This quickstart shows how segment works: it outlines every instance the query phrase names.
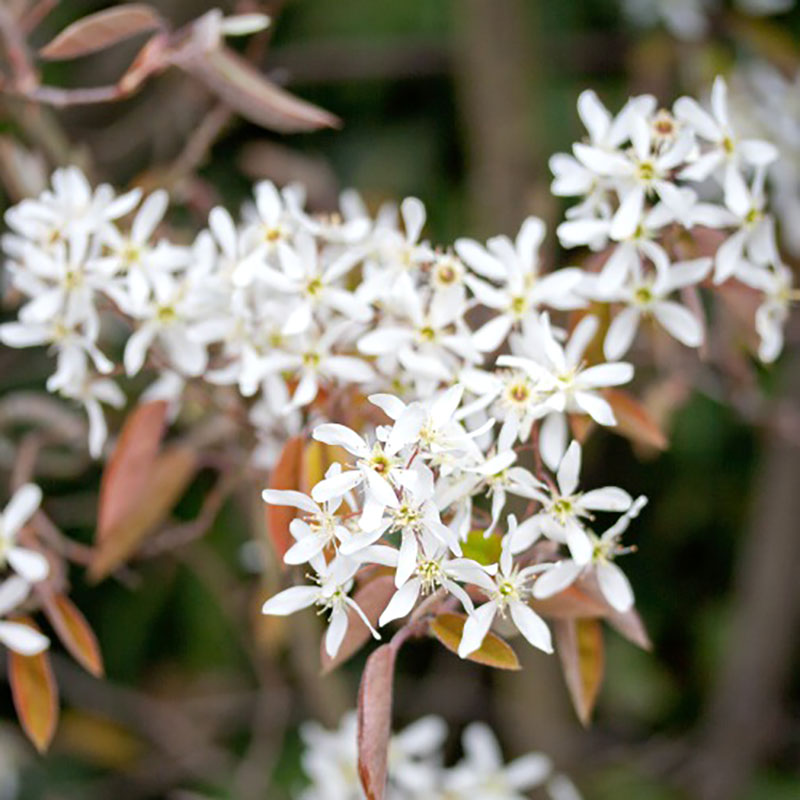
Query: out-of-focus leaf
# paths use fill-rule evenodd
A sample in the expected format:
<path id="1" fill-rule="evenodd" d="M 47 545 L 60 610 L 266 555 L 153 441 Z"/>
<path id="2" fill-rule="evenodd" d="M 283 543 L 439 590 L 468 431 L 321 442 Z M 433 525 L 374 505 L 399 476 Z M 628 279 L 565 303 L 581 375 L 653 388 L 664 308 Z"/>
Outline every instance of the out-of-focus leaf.
<path id="1" fill-rule="evenodd" d="M 593 420 L 588 415 L 570 414 L 568 418 L 573 437 L 581 444 L 584 444 L 594 424 Z"/>
<path id="2" fill-rule="evenodd" d="M 143 492 L 151 473 L 165 430 L 167 404 L 164 400 L 138 405 L 127 417 L 101 480 L 96 537 L 97 543 L 102 543 L 113 529 L 121 523 L 131 511 L 141 504 Z"/>
<path id="3" fill-rule="evenodd" d="M 782 23 L 740 15 L 730 15 L 729 22 L 732 30 L 738 38 L 742 40 L 765 59 L 776 66 L 784 70 L 787 74 L 794 74 L 800 65 L 795 38 L 789 26 Z"/>
<path id="4" fill-rule="evenodd" d="M 494 633 L 489 632 L 478 650 L 467 656 L 468 660 L 498 669 L 517 670 L 521 668 L 516 654 L 509 644 Z M 429 631 L 449 650 L 456 654 L 462 637 L 464 625 L 467 619 L 465 615 L 456 613 L 445 613 L 437 616 L 429 623 Z"/>
<path id="5" fill-rule="evenodd" d="M 394 575 L 379 575 L 354 592 L 353 598 L 362 610 L 373 626 L 377 626 L 377 621 L 395 591 Z M 330 659 L 324 646 L 324 638 L 320 646 L 321 661 L 323 673 L 327 673 L 346 661 L 353 655 L 370 639 L 372 634 L 354 609 L 348 608 L 348 626 L 346 635 L 335 658 Z"/>
<path id="6" fill-rule="evenodd" d="M 336 116 L 283 90 L 256 70 L 251 64 L 230 49 L 219 47 L 176 62 L 204 83 L 224 102 L 247 119 L 268 129 L 283 133 L 289 133 L 339 127 L 341 122 Z"/>
<path id="7" fill-rule="evenodd" d="M 269 488 L 280 490 L 300 490 L 300 473 L 305 440 L 300 436 L 290 437 L 286 442 L 278 460 L 270 475 Z M 282 561 L 283 556 L 292 544 L 294 540 L 289 531 L 289 526 L 297 511 L 291 507 L 266 504 L 266 515 L 268 535 L 278 557 Z"/>
<path id="8" fill-rule="evenodd" d="M 102 579 L 132 556 L 145 538 L 164 520 L 186 489 L 197 469 L 197 458 L 194 450 L 184 445 L 174 445 L 158 456 L 148 472 L 146 483 L 135 508 L 110 529 L 106 537 L 100 542 L 88 571 L 89 579 L 96 581 Z"/>
<path id="9" fill-rule="evenodd" d="M 101 50 L 141 33 L 156 30 L 164 27 L 164 21 L 154 7 L 145 4 L 133 3 L 120 5 L 83 17 L 67 27 L 39 51 L 40 56 L 49 60 L 64 60 L 71 59 Z"/>
<path id="10" fill-rule="evenodd" d="M 388 750 L 390 737 L 393 696 L 393 684 L 396 650 L 389 644 L 380 647 L 371 654 L 366 663 L 359 688 L 357 713 L 358 727 L 357 741 L 358 747 L 358 774 L 367 800 L 384 800 L 388 769 Z"/>
<path id="11" fill-rule="evenodd" d="M 532 599 L 529 603 L 535 612 L 544 617 L 555 619 L 594 618 L 605 617 L 608 613 L 609 607 L 603 600 L 585 591 L 581 586 L 574 584 L 552 597 L 544 599 Z"/>
<path id="12" fill-rule="evenodd" d="M 56 631 L 60 640 L 78 662 L 91 674 L 97 677 L 102 677 L 104 673 L 103 659 L 96 636 L 82 613 L 67 596 L 59 594 L 45 596 L 44 605 L 45 613 Z"/>
<path id="13" fill-rule="evenodd" d="M 58 688 L 53 675 L 48 651 L 32 656 L 24 656 L 9 650 L 8 673 L 15 708 L 23 730 L 39 752 L 43 753 L 48 749 L 56 730 L 59 713 Z M 18 617 L 13 620 L 38 630 L 30 618 Z"/>
<path id="14" fill-rule="evenodd" d="M 135 761 L 143 756 L 147 746 L 125 728 L 109 719 L 81 710 L 67 708 L 62 715 L 59 726 L 59 753 L 63 753 L 70 757 L 93 765 L 99 768 L 121 772 L 131 769 Z"/>
<path id="15" fill-rule="evenodd" d="M 629 611 L 622 613 L 613 610 L 606 618 L 608 624 L 612 627 L 626 639 L 644 650 L 648 652 L 652 650 L 652 643 L 642 620 L 636 609 L 630 609 Z"/>
<path id="16" fill-rule="evenodd" d="M 306 443 L 302 453 L 299 477 L 299 488 L 303 493 L 309 494 L 314 485 L 323 479 L 328 468 L 334 463 L 345 463 L 348 457 L 347 452 L 342 448 L 330 445 L 315 440 L 311 440 Z"/>
<path id="17" fill-rule="evenodd" d="M 462 546 L 463 556 L 476 561 L 481 564 L 486 565 L 497 563 L 499 561 L 501 552 L 501 540 L 499 536 L 493 535 L 485 538 L 483 530 L 474 530 L 469 532 L 467 539 Z"/>
<path id="18" fill-rule="evenodd" d="M 566 683 L 574 706 L 581 723 L 586 727 L 589 723 L 603 677 L 605 659 L 602 626 L 600 621 L 590 619 L 562 620 L 554 620 L 553 626 L 556 644 Z"/>
<path id="19" fill-rule="evenodd" d="M 666 450 L 668 446 L 667 438 L 644 406 L 632 395 L 624 390 L 614 389 L 606 389 L 604 393 L 606 399 L 612 407 L 617 420 L 616 430 L 622 435 L 638 443 L 660 450 Z"/>

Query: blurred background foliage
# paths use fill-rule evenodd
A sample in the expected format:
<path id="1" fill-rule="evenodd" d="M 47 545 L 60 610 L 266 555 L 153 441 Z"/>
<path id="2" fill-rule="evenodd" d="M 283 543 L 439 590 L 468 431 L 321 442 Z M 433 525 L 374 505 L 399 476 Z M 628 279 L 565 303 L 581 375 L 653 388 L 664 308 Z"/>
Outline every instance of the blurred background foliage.
<path id="1" fill-rule="evenodd" d="M 173 220 L 191 232 L 211 203 L 240 204 L 257 178 L 305 181 L 314 208 L 331 208 L 341 187 L 356 186 L 373 209 L 385 200 L 414 194 L 426 202 L 432 241 L 515 231 L 528 213 L 543 215 L 552 230 L 562 208 L 548 193 L 547 158 L 583 135 L 574 107 L 579 90 L 593 86 L 612 110 L 632 92 L 654 91 L 666 106 L 682 91 L 699 92 L 712 75 L 753 51 L 782 55 L 800 28 L 800 11 L 769 22 L 721 19 L 702 42 L 680 42 L 663 29 L 633 30 L 625 24 L 615 1 L 549 2 L 542 0 L 294 0 L 262 5 L 277 15 L 262 68 L 293 91 L 342 117 L 343 129 L 289 137 L 274 136 L 238 119 L 225 127 L 194 175 L 183 175 L 173 190 L 184 203 Z M 652 499 L 633 532 L 641 552 L 625 560 L 655 650 L 647 655 L 609 632 L 607 675 L 594 725 L 581 730 L 554 661 L 520 646 L 526 670 L 505 675 L 462 662 L 436 645 L 421 643 L 406 648 L 401 657 L 396 706 L 398 727 L 426 713 L 442 713 L 455 732 L 470 719 L 486 719 L 497 729 L 509 757 L 539 747 L 575 778 L 588 800 L 673 800 L 704 795 L 704 771 L 736 768 L 741 720 L 757 726 L 760 744 L 740 754 L 749 761 L 736 795 L 751 800 L 800 798 L 796 616 L 797 592 L 774 601 L 786 612 L 767 620 L 747 614 L 747 577 L 762 506 L 766 435 L 727 407 L 728 397 L 697 392 L 667 422 L 672 444 L 664 455 L 639 457 L 626 440 L 599 434 L 587 454 L 587 483 L 620 485 Z M 286 621 L 258 618 L 259 598 L 282 580 L 275 568 L 261 582 L 253 575 L 252 522 L 263 511 L 242 497 L 226 506 L 207 537 L 167 555 L 138 562 L 130 572 L 92 587 L 75 571 L 72 596 L 99 634 L 107 669 L 107 681 L 90 679 L 61 657 L 56 663 L 67 709 L 51 753 L 36 759 L 7 725 L 0 750 L 20 755 L 23 800 L 38 798 L 285 798 L 302 785 L 297 725 L 310 717 L 332 725 L 353 702 L 364 654 L 330 677 L 318 678 L 317 621 L 308 613 Z M 197 86 L 169 72 L 125 102 L 55 112 L 74 157 L 98 177 L 120 186 L 136 181 L 159 182 L 213 102 Z M 51 514 L 79 541 L 91 540 L 99 471 L 89 467 L 78 484 L 53 478 L 44 486 Z M 742 648 L 759 648 L 766 624 L 783 640 L 783 675 L 769 697 L 726 667 Z M 97 56 L 45 67 L 49 83 L 89 85 L 117 76 L 137 47 L 134 41 Z M 41 386 L 47 368 L 24 352 L 0 353 L 2 393 Z M 59 4 L 33 36 L 40 45 L 73 20 L 110 4 L 71 0 Z M 194 18 L 211 6 L 195 0 L 165 0 L 153 4 L 176 25 Z M 191 520 L 209 486 L 202 473 L 178 508 L 178 516 Z M 736 692 L 745 715 L 726 716 L 725 703 Z M 0 697 L 5 719 L 13 717 L 7 690 Z M 15 134 L 14 117 L 7 116 L 1 130 Z M 788 519 L 790 535 L 798 535 L 796 518 Z"/>

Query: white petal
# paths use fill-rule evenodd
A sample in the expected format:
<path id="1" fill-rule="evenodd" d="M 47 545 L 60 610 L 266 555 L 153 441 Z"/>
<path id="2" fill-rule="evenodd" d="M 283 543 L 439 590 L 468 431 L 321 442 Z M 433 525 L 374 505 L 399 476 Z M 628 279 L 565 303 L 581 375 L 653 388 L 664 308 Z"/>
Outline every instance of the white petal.
<path id="1" fill-rule="evenodd" d="M 621 613 L 627 611 L 634 605 L 634 597 L 632 588 L 628 579 L 622 571 L 616 564 L 609 562 L 597 564 L 596 573 L 599 586 L 604 596 L 611 606 Z"/>
<path id="2" fill-rule="evenodd" d="M 378 625 L 382 626 L 396 619 L 402 618 L 409 614 L 418 599 L 421 586 L 419 579 L 414 578 L 408 581 L 393 595 L 386 608 L 381 615 Z"/>
<path id="3" fill-rule="evenodd" d="M 542 421 L 539 437 L 539 448 L 542 458 L 550 470 L 556 470 L 567 447 L 567 425 L 565 417 L 557 412 L 549 415 Z"/>
<path id="4" fill-rule="evenodd" d="M 465 658 L 472 653 L 480 648 L 491 626 L 497 611 L 497 604 L 493 602 L 487 602 L 473 611 L 468 617 L 464 625 L 462 636 L 458 649 L 458 654 L 461 658 Z"/>
<path id="5" fill-rule="evenodd" d="M 48 638 L 39 632 L 24 624 L 4 621 L 0 621 L 0 641 L 10 649 L 22 655 L 32 656 L 42 652 L 48 648 L 50 643 Z"/>
<path id="6" fill-rule="evenodd" d="M 39 508 L 42 498 L 42 491 L 37 485 L 29 483 L 22 486 L 16 491 L 7 505 L 2 515 L 2 524 L 4 535 L 12 539 L 19 530 L 23 527 Z"/>
<path id="7" fill-rule="evenodd" d="M 504 314 L 498 316 L 486 323 L 473 333 L 472 340 L 473 345 L 481 352 L 491 352 L 500 347 L 508 335 L 513 325 L 513 321 L 510 316 Z"/>
<path id="8" fill-rule="evenodd" d="M 569 446 L 559 466 L 557 474 L 558 485 L 562 496 L 571 496 L 576 490 L 578 485 L 581 466 L 581 446 L 575 439 Z"/>
<path id="9" fill-rule="evenodd" d="M 316 427 L 313 432 L 312 437 L 316 440 L 326 444 L 342 447 L 352 454 L 363 458 L 369 455 L 369 448 L 364 439 L 356 432 L 346 426 L 336 423 L 325 423 Z"/>
<path id="10" fill-rule="evenodd" d="M 600 425 L 608 426 L 612 426 L 616 425 L 616 418 L 610 405 L 606 400 L 595 394 L 588 392 L 575 392 L 574 397 L 575 402 L 578 407 Z"/>
<path id="11" fill-rule="evenodd" d="M 265 602 L 262 608 L 262 613 L 282 616 L 289 615 L 314 604 L 320 593 L 319 587 L 313 586 L 295 586 L 282 591 Z"/>
<path id="12" fill-rule="evenodd" d="M 346 493 L 362 483 L 364 475 L 358 470 L 350 470 L 342 473 L 325 479 L 314 486 L 312 490 L 312 498 L 317 502 L 323 502 L 344 496 Z"/>
<path id="13" fill-rule="evenodd" d="M 319 512 L 319 506 L 310 498 L 306 495 L 298 491 L 290 490 L 281 490 L 267 489 L 262 492 L 262 499 L 268 504 L 280 506 L 290 506 L 313 514 Z"/>
<path id="14" fill-rule="evenodd" d="M 553 650 L 550 630 L 544 620 L 540 617 L 527 605 L 519 601 L 514 601 L 509 604 L 512 620 L 520 632 L 531 645 L 551 654 Z"/>
<path id="15" fill-rule="evenodd" d="M 623 512 L 629 509 L 633 501 L 630 495 L 622 489 L 617 487 L 605 487 L 584 493 L 580 499 L 580 505 L 584 508 L 601 511 L 618 511 Z"/>
<path id="16" fill-rule="evenodd" d="M 627 383 L 632 380 L 634 373 L 633 365 L 625 362 L 611 362 L 590 367 L 579 374 L 578 379 L 582 387 L 597 387 L 614 386 Z"/>
<path id="17" fill-rule="evenodd" d="M 348 628 L 348 616 L 346 610 L 342 607 L 337 606 L 333 611 L 325 637 L 325 646 L 327 654 L 330 658 L 334 658 L 338 652 Z"/>
<path id="18" fill-rule="evenodd" d="M 698 347 L 702 344 L 704 337 L 703 326 L 694 314 L 682 305 L 671 301 L 661 301 L 653 305 L 653 314 L 662 326 L 676 339 L 689 347 Z"/>
<path id="19" fill-rule="evenodd" d="M 583 568 L 571 560 L 559 561 L 556 566 L 539 576 L 533 586 L 533 597 L 540 599 L 546 599 L 563 591 L 575 581 Z"/>
<path id="20" fill-rule="evenodd" d="M 30 583 L 36 583 L 46 578 L 49 573 L 49 564 L 46 558 L 40 553 L 26 548 L 16 547 L 12 547 L 7 552 L 6 556 L 9 564 L 14 570 L 19 575 Z"/>
<path id="21" fill-rule="evenodd" d="M 619 312 L 614 318 L 609 326 L 604 342 L 603 349 L 605 357 L 610 361 L 614 361 L 622 357 L 629 350 L 637 331 L 641 314 L 636 308 L 628 307 Z"/>

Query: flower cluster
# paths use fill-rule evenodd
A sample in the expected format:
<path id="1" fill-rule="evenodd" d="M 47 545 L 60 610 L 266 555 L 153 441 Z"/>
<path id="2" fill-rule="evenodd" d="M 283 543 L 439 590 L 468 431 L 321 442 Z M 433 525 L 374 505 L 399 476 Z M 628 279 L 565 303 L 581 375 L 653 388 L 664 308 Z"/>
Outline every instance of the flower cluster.
<path id="1" fill-rule="evenodd" d="M 448 733 L 446 724 L 441 718 L 430 716 L 414 722 L 401 732 L 392 736 L 389 748 L 389 781 L 386 797 L 390 800 L 464 800 L 475 798 L 486 800 L 515 800 L 534 788 L 544 787 L 552 800 L 580 800 L 580 795 L 572 782 L 565 776 L 554 771 L 551 760 L 541 753 L 531 753 L 505 764 L 498 742 L 489 727 L 481 723 L 469 724 L 462 734 L 463 758 L 452 767 L 445 766 L 442 752 Z M 338 730 L 329 731 L 314 723 L 306 723 L 300 731 L 304 742 L 303 767 L 312 784 L 298 795 L 299 800 L 361 800 L 364 796 L 357 779 L 357 742 L 355 713 L 344 715 Z"/>
<path id="2" fill-rule="evenodd" d="M 49 575 L 49 565 L 47 559 L 39 552 L 19 544 L 17 540 L 20 532 L 37 510 L 41 501 L 41 490 L 33 484 L 27 484 L 19 488 L 0 515 L 0 570 L 8 569 L 13 573 L 0 583 L 0 643 L 22 655 L 34 655 L 49 647 L 49 639 L 24 623 L 3 618 L 15 611 L 27 598 L 33 584 L 43 580 Z"/>
<path id="3" fill-rule="evenodd" d="M 614 423 L 598 389 L 629 381 L 631 369 L 615 363 L 629 350 L 642 317 L 652 318 L 682 344 L 696 348 L 704 341 L 704 324 L 696 290 L 712 271 L 715 284 L 734 278 L 764 294 L 756 322 L 763 360 L 774 360 L 782 347 L 782 329 L 794 291 L 776 248 L 773 219 L 766 210 L 765 171 L 776 160 L 777 150 L 765 141 L 738 138 L 729 121 L 724 80 L 716 80 L 710 113 L 689 97 L 678 100 L 672 113 L 658 109 L 652 96 L 633 97 L 615 118 L 589 90 L 577 103 L 589 137 L 551 160 L 555 195 L 581 197 L 557 232 L 564 247 L 587 246 L 603 253 L 604 267 L 546 269 L 539 252 L 546 233 L 542 220 L 526 218 L 516 239 L 497 235 L 484 244 L 462 237 L 449 248 L 437 248 L 421 238 L 426 216 L 423 203 L 412 197 L 371 217 L 356 194 L 344 192 L 339 213 L 327 217 L 307 213 L 301 188 L 261 183 L 238 221 L 220 206 L 210 211 L 208 226 L 189 243 L 179 244 L 166 223 L 168 197 L 161 189 L 144 198 L 138 189 L 118 196 L 107 184 L 94 189 L 74 166 L 55 171 L 50 189 L 9 209 L 3 242 L 11 283 L 22 303 L 15 321 L 0 325 L 0 341 L 14 347 L 51 346 L 57 362 L 47 388 L 84 405 L 90 422 L 90 452 L 99 457 L 107 435 L 103 406 L 119 407 L 126 402 L 121 380 L 144 371 L 154 380 L 145 395 L 179 401 L 189 381 L 236 389 L 263 446 L 260 460 L 268 466 L 281 442 L 318 412 L 331 419 L 342 389 L 352 387 L 362 394 L 390 392 L 408 401 L 460 384 L 504 424 L 504 440 L 525 439 L 534 420 L 542 417 L 542 455 L 553 469 L 566 448 L 565 414 L 588 414 L 602 426 Z M 604 352 L 613 365 L 590 365 L 585 353 L 598 322 L 573 323 L 589 307 L 610 309 L 614 320 L 605 333 Z M 712 252 L 687 253 L 681 236 L 712 230 L 723 243 Z M 550 320 L 571 311 L 571 337 Z M 122 348 L 119 366 L 108 355 Z"/>
<path id="4" fill-rule="evenodd" d="M 714 285 L 734 279 L 762 293 L 764 299 L 755 319 L 761 341 L 759 355 L 763 361 L 774 361 L 783 347 L 783 330 L 790 302 L 796 298 L 789 271 L 780 259 L 773 216 L 766 209 L 765 173 L 778 157 L 778 150 L 766 140 L 740 138 L 731 123 L 725 80 L 717 77 L 712 90 L 710 112 L 688 96 L 676 100 L 672 112 L 657 109 L 656 99 L 648 95 L 632 98 L 615 118 L 608 112 L 591 90 L 580 95 L 578 108 L 589 135 L 588 141 L 575 144 L 572 155 L 555 155 L 550 163 L 556 176 L 552 189 L 556 195 L 581 197 L 581 201 L 567 211 L 567 220 L 558 227 L 559 239 L 564 247 L 586 245 L 607 255 L 605 263 L 593 281 L 584 282 L 584 295 L 618 309 L 605 337 L 604 350 L 608 358 L 619 357 L 630 349 L 641 315 L 649 315 L 673 337 L 690 347 L 698 347 L 704 340 L 703 322 L 696 311 L 670 298 L 678 291 L 690 302 L 693 290 L 712 272 Z M 721 239 L 713 255 L 675 262 L 668 247 L 670 231 L 713 231 Z"/>
<path id="5" fill-rule="evenodd" d="M 634 605 L 630 584 L 613 559 L 622 551 L 618 538 L 645 502 L 614 486 L 579 492 L 581 445 L 573 440 L 561 458 L 554 478 L 540 470 L 538 476 L 520 462 L 521 446 L 513 447 L 519 426 L 505 422 L 497 436 L 493 436 L 494 419 L 474 428 L 465 423 L 464 387 L 457 385 L 428 399 L 407 404 L 391 394 L 370 397 L 392 423 L 379 426 L 369 439 L 338 423 L 323 423 L 313 430 L 314 439 L 347 452 L 346 464 L 334 463 L 309 496 L 297 491 L 269 489 L 262 494 L 266 503 L 295 507 L 299 513 L 289 527 L 296 543 L 284 554 L 287 565 L 308 563 L 314 572 L 312 585 L 290 587 L 267 601 L 262 610 L 267 614 L 286 615 L 313 605 L 330 614 L 325 644 L 328 655 L 335 658 L 355 613 L 379 639 L 373 623 L 351 595 L 357 581 L 371 565 L 393 569 L 395 590 L 376 623 L 380 627 L 407 616 L 428 596 L 435 595 L 441 606 L 459 608 L 468 615 L 458 653 L 464 658 L 480 648 L 495 619 L 506 617 L 533 646 L 552 652 L 550 629 L 530 605 L 531 598 L 544 599 L 566 588 L 583 573 L 593 573 L 609 605 L 623 613 Z M 563 400 L 564 387 L 550 380 L 546 365 L 530 360 L 525 372 L 541 407 L 530 414 L 561 417 L 568 402 Z M 497 539 L 500 556 L 494 561 L 469 558 L 470 541 L 476 534 Z M 503 514 L 509 494 L 526 501 L 530 515 L 519 524 L 514 514 Z M 623 515 L 600 537 L 592 530 L 596 512 Z M 592 411 L 607 405 L 588 388 L 585 392 Z M 483 495 L 491 497 L 489 513 L 472 502 Z M 563 544 L 570 557 L 556 561 L 553 556 Z M 545 562 L 536 543 L 550 541 Z"/>

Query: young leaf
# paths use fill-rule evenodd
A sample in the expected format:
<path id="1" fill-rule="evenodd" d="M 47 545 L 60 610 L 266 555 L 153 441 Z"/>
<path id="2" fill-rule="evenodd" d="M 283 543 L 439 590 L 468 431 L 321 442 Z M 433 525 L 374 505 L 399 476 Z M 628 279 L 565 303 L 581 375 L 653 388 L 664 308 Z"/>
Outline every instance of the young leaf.
<path id="1" fill-rule="evenodd" d="M 482 530 L 473 530 L 469 532 L 467 539 L 462 545 L 463 555 L 465 558 L 472 559 L 483 565 L 487 565 L 499 562 L 501 551 L 501 540 L 500 536 L 492 535 L 487 538 Z"/>
<path id="2" fill-rule="evenodd" d="M 269 488 L 280 490 L 299 490 L 301 464 L 305 439 L 301 436 L 290 437 L 286 442 L 278 460 L 270 474 Z M 291 507 L 266 504 L 267 531 L 277 556 L 282 561 L 283 556 L 292 544 L 294 540 L 289 531 L 289 527 L 296 514 L 296 510 Z"/>
<path id="3" fill-rule="evenodd" d="M 604 650 L 602 626 L 600 620 L 586 619 L 577 619 L 571 620 L 561 619 L 555 621 L 553 626 L 557 649 L 569 692 L 578 717 L 584 726 L 588 725 L 594 708 L 604 672 Z"/>
<path id="4" fill-rule="evenodd" d="M 553 619 L 597 618 L 604 617 L 609 613 L 609 607 L 603 598 L 585 590 L 582 584 L 578 582 L 551 597 L 544 599 L 533 599 L 528 602 L 536 613 L 544 617 Z"/>
<path id="5" fill-rule="evenodd" d="M 326 674 L 348 660 L 353 655 L 373 636 L 355 609 L 349 608 L 347 632 L 335 658 L 331 659 L 325 648 L 323 639 L 320 644 L 322 672 Z M 376 626 L 379 618 L 395 591 L 394 579 L 393 575 L 380 574 L 355 591 L 352 597 L 362 610 L 372 625 Z"/>
<path id="6" fill-rule="evenodd" d="M 83 615 L 67 596 L 59 594 L 45 595 L 44 609 L 47 616 L 57 633 L 60 640 L 78 662 L 91 674 L 97 677 L 102 677 L 104 673 L 103 659 L 96 636 Z"/>
<path id="7" fill-rule="evenodd" d="M 167 404 L 164 400 L 138 405 L 128 416 L 123 426 L 115 447 L 102 476 L 100 488 L 96 541 L 100 543 L 106 539 L 110 531 L 121 523 L 131 510 L 140 505 L 143 493 L 158 453 L 165 429 L 167 409 Z"/>
<path id="8" fill-rule="evenodd" d="M 384 800 L 388 770 L 388 750 L 391 731 L 394 669 L 396 650 L 387 643 L 374 651 L 367 660 L 359 689 L 357 714 L 358 774 L 367 800 Z"/>
<path id="9" fill-rule="evenodd" d="M 632 395 L 624 390 L 614 389 L 606 389 L 604 393 L 606 399 L 612 407 L 617 421 L 616 430 L 622 435 L 640 444 L 663 451 L 668 448 L 668 439 L 650 415 L 645 407 Z"/>
<path id="10" fill-rule="evenodd" d="M 58 688 L 54 678 L 48 652 L 43 652 L 34 656 L 24 656 L 9 650 L 8 655 L 8 676 L 15 708 L 21 725 L 26 735 L 41 754 L 48 749 L 56 730 L 59 713 Z M 13 620 L 36 629 L 35 624 L 30 618 L 18 617 Z"/>
<path id="11" fill-rule="evenodd" d="M 498 636 L 490 631 L 485 638 L 480 648 L 468 656 L 468 660 L 498 669 L 517 670 L 521 668 L 517 655 L 508 643 Z M 464 625 L 467 619 L 465 615 L 456 613 L 444 613 L 437 616 L 429 623 L 429 631 L 450 651 L 456 653 L 462 637 Z"/>
<path id="12" fill-rule="evenodd" d="M 89 580 L 100 581 L 134 554 L 141 543 L 165 518 L 180 498 L 191 481 L 197 468 L 197 460 L 195 451 L 184 445 L 175 445 L 162 453 L 151 466 L 138 503 L 128 514 L 110 529 L 106 537 L 100 542 L 88 572 Z"/>
<path id="13" fill-rule="evenodd" d="M 607 616 L 606 622 L 626 639 L 640 648 L 646 651 L 652 651 L 653 646 L 641 617 L 635 609 L 631 609 L 624 613 L 614 610 Z"/>
<path id="14" fill-rule="evenodd" d="M 154 8 L 146 4 L 132 3 L 110 8 L 84 17 L 71 24 L 40 50 L 40 57 L 50 60 L 66 60 L 89 54 L 106 48 L 143 32 L 164 28 L 164 21 Z"/>
<path id="15" fill-rule="evenodd" d="M 306 443 L 302 453 L 299 474 L 299 490 L 309 495 L 314 485 L 323 480 L 326 472 L 334 462 L 345 463 L 348 457 L 346 452 L 342 448 L 330 445 L 315 440 L 311 440 Z"/>
<path id="16" fill-rule="evenodd" d="M 253 123 L 281 133 L 300 132 L 339 127 L 341 123 L 336 116 L 285 91 L 261 74 L 248 62 L 232 50 L 221 47 L 177 62 L 204 83 L 225 103 Z"/>

